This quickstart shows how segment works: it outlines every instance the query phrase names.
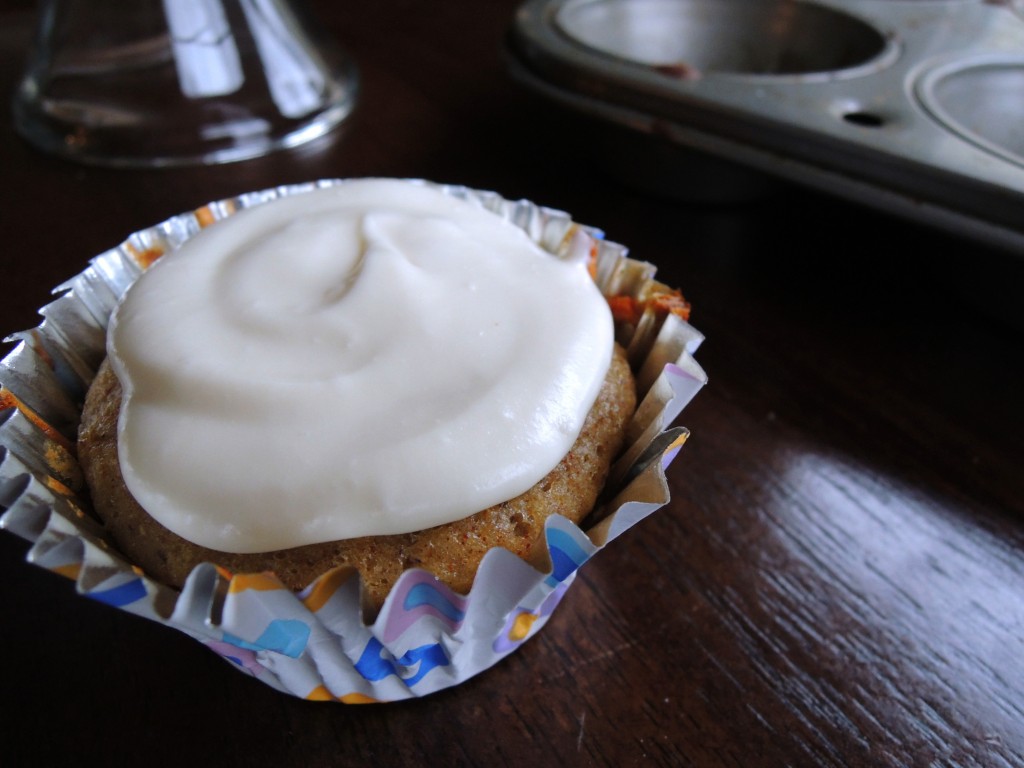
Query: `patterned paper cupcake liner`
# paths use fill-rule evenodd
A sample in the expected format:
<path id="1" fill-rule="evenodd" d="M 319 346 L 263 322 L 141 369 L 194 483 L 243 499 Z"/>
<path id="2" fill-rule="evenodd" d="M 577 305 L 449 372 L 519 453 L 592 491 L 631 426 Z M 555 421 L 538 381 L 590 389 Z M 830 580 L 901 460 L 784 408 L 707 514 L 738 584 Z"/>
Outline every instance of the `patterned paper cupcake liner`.
<path id="1" fill-rule="evenodd" d="M 92 259 L 86 270 L 55 289 L 59 297 L 39 311 L 44 320 L 34 329 L 11 335 L 15 348 L 0 363 L 0 492 L 0 526 L 33 543 L 26 560 L 75 581 L 78 593 L 181 630 L 270 687 L 307 699 L 362 703 L 392 701 L 425 695 L 455 685 L 488 668 L 529 639 L 546 623 L 582 565 L 610 541 L 670 500 L 664 472 L 689 434 L 670 425 L 707 379 L 692 355 L 704 337 L 676 315 L 648 310 L 616 327 L 636 373 L 640 402 L 627 436 L 627 449 L 611 471 L 604 504 L 587 522 L 586 532 L 561 516 L 548 519 L 545 530 L 548 567 L 539 570 L 503 548 L 489 551 L 469 595 L 457 595 L 424 570 L 409 570 L 400 578 L 373 623 L 365 623 L 358 576 L 350 568 L 327 572 L 299 594 L 290 591 L 270 574 L 231 574 L 209 563 L 195 568 L 180 591 L 151 580 L 121 556 L 90 512 L 87 491 L 75 457 L 76 433 L 85 392 L 105 354 L 106 325 L 113 308 L 136 277 L 161 254 L 175 249 L 206 226 L 241 209 L 344 181 L 331 180 L 267 190 L 212 203 L 131 235 L 123 244 Z M 638 307 L 666 288 L 654 280 L 654 266 L 627 258 L 625 247 L 603 240 L 600 231 L 574 223 L 565 213 L 463 187 L 440 187 L 449 194 L 476 202 L 518 226 L 553 255 L 582 248 L 595 255 L 596 281 L 606 295 L 632 297 Z"/>

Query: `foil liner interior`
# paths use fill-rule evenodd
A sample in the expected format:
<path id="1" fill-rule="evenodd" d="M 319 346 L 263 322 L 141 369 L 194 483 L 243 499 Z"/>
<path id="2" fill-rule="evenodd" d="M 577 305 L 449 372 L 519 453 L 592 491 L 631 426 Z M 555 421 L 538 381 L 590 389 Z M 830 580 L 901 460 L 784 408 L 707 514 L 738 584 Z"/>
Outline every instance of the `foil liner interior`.
<path id="1" fill-rule="evenodd" d="M 111 313 L 129 284 L 157 257 L 180 246 L 204 227 L 243 208 L 345 181 L 328 180 L 255 192 L 212 203 L 131 235 L 120 245 L 93 258 L 85 270 L 56 288 L 57 299 L 40 309 L 41 324 L 7 338 L 15 346 L 0 365 L 0 527 L 32 542 L 27 561 L 74 580 L 78 593 L 175 628 L 203 643 L 241 670 L 277 689 L 305 699 L 362 703 L 392 701 L 421 696 L 455 685 L 486 669 L 525 642 L 545 624 L 582 565 L 617 536 L 669 501 L 665 471 L 689 433 L 671 424 L 707 379 L 693 355 L 704 337 L 679 316 L 658 317 L 648 309 L 637 323 L 616 327 L 637 377 L 638 406 L 627 435 L 627 447 L 612 469 L 603 501 L 581 528 L 559 515 L 546 521 L 546 562 L 534 566 L 501 548 L 486 554 L 469 595 L 457 595 L 426 571 L 411 569 L 400 578 L 374 620 L 365 621 L 358 574 L 346 567 L 329 571 L 300 593 L 291 592 L 271 574 L 231 574 L 211 563 L 195 567 L 180 591 L 149 579 L 119 553 L 90 511 L 88 493 L 74 454 L 77 429 L 86 390 L 105 354 L 106 327 Z M 562 212 L 463 187 L 439 186 L 447 194 L 474 201 L 516 225 L 554 256 L 571 257 L 578 248 L 596 249 L 596 282 L 605 294 L 641 299 L 664 290 L 652 265 L 628 258 L 625 247 L 605 240 L 599 230 L 578 224 Z"/>

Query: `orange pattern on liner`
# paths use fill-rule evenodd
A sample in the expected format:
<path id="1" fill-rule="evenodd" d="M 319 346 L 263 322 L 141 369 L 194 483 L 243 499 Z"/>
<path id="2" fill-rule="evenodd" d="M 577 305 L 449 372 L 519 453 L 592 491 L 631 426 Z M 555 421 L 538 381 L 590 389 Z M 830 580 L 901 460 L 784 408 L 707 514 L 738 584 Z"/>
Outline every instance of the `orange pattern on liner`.
<path id="1" fill-rule="evenodd" d="M 23 402 L 7 389 L 0 388 L 0 412 L 9 408 L 16 408 L 34 425 L 38 428 L 49 438 L 60 445 L 73 455 L 77 455 L 75 445 L 45 421 Z"/>
<path id="2" fill-rule="evenodd" d="M 212 211 L 209 206 L 203 206 L 195 211 L 195 215 L 197 222 L 201 228 L 204 228 L 215 222 L 215 218 Z"/>
<path id="3" fill-rule="evenodd" d="M 351 569 L 343 568 L 338 568 L 319 579 L 309 594 L 302 599 L 303 604 L 312 612 L 320 610 L 330 599 L 351 574 Z"/>
<path id="4" fill-rule="evenodd" d="M 81 572 L 82 564 L 78 562 L 49 568 L 51 572 L 65 577 L 76 582 Z"/>
<path id="5" fill-rule="evenodd" d="M 687 440 L 689 436 L 689 432 L 684 432 L 677 437 L 666 449 L 665 452 L 669 452 L 682 446 Z"/>
<path id="6" fill-rule="evenodd" d="M 271 573 L 258 573 L 254 574 L 240 574 L 233 577 L 230 582 L 229 589 L 229 593 L 239 593 L 247 590 L 262 591 L 267 591 L 280 590 L 284 588 L 280 581 Z"/>
<path id="7" fill-rule="evenodd" d="M 538 616 L 532 613 L 524 612 L 517 616 L 509 633 L 509 639 L 515 641 L 519 641 L 526 638 Z"/>
<path id="8" fill-rule="evenodd" d="M 318 685 L 305 696 L 305 700 L 316 701 L 338 701 L 348 704 L 372 704 L 379 703 L 379 701 L 363 694 L 359 693 L 351 693 L 336 697 L 323 685 Z"/>
<path id="9" fill-rule="evenodd" d="M 214 564 L 215 569 L 220 576 L 226 580 L 230 581 L 233 577 L 233 573 L 227 569 L 219 565 Z"/>
<path id="10" fill-rule="evenodd" d="M 146 269 L 162 256 L 164 252 L 162 248 L 154 247 L 148 248 L 141 252 L 130 243 L 125 243 L 124 247 L 130 254 L 135 261 L 144 269 Z"/>

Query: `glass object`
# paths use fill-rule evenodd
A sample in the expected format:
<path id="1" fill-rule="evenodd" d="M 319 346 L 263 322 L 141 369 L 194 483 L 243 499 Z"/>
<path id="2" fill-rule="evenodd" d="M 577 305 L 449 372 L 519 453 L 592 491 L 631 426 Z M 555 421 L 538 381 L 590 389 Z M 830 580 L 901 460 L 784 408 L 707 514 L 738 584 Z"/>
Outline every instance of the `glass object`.
<path id="1" fill-rule="evenodd" d="M 354 65 L 291 0 L 43 0 L 26 70 L 13 99 L 15 125 L 22 136 L 42 150 L 89 163 L 127 167 L 151 167 L 232 162 L 299 145 L 324 135 L 350 114 L 359 82 Z"/>

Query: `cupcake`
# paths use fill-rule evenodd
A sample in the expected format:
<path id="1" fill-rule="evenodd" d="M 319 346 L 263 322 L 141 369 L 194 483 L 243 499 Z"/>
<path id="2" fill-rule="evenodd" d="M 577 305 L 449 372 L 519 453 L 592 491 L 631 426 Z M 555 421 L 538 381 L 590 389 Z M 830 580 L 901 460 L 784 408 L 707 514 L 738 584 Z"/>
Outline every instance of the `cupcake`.
<path id="1" fill-rule="evenodd" d="M 617 534 L 668 500 L 663 468 L 686 436 L 668 425 L 705 380 L 690 354 L 699 342 L 680 295 L 653 280 L 654 270 L 560 213 L 478 192 L 411 181 L 362 179 L 279 189 L 209 205 L 133 236 L 68 284 L 72 291 L 43 310 L 46 319 L 5 361 L 24 381 L 2 380 L 11 408 L 0 430 L 6 449 L 0 480 L 30 478 L 0 523 L 36 542 L 29 558 L 77 579 L 81 591 L 180 628 L 274 687 L 314 700 L 385 701 L 421 695 L 456 684 L 496 662 L 543 626 L 580 565 Z M 82 415 L 53 413 L 85 400 Z M 29 493 L 46 487 L 44 506 Z"/>

